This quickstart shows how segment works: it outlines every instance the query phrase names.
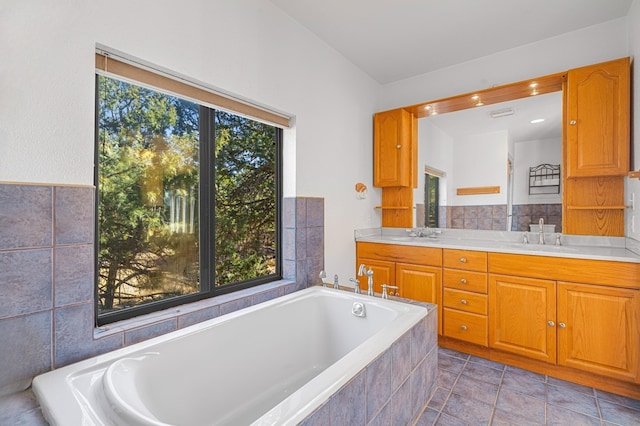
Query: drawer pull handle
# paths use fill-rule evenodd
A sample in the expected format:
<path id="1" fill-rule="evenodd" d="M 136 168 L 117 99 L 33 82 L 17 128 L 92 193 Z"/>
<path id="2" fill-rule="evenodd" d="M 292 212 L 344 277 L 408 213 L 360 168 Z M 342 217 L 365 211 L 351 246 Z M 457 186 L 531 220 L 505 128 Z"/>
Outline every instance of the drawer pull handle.
<path id="1" fill-rule="evenodd" d="M 464 305 L 468 304 L 467 303 L 467 300 L 463 299 L 461 299 L 460 303 Z"/>
<path id="2" fill-rule="evenodd" d="M 460 258 L 460 262 L 465 263 L 467 262 L 467 259 L 465 257 L 461 257 L 463 258 Z"/>
<path id="3" fill-rule="evenodd" d="M 462 331 L 467 331 L 467 326 L 465 325 L 463 325 L 460 327 Z"/>
<path id="4" fill-rule="evenodd" d="M 467 284 L 467 280 L 464 278 L 462 278 L 461 281 L 462 284 Z"/>
<path id="5" fill-rule="evenodd" d="M 559 325 L 561 328 L 565 328 L 566 326 L 566 324 L 561 322 L 560 321 Z"/>
<path id="6" fill-rule="evenodd" d="M 555 324 L 554 321 L 549 320 L 548 322 L 548 326 L 552 327 L 556 325 Z"/>

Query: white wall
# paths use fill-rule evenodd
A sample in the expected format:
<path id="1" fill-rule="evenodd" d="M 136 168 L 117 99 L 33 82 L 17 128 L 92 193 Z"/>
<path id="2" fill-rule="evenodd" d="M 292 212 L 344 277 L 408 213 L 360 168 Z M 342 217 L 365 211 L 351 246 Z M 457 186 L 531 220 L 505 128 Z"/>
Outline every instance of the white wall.
<path id="1" fill-rule="evenodd" d="M 562 203 L 562 194 L 529 195 L 529 168 L 544 163 L 555 165 L 562 164 L 562 139 L 541 139 L 543 140 L 522 141 L 514 144 L 514 174 L 513 178 L 514 190 L 513 204 L 541 204 Z"/>
<path id="2" fill-rule="evenodd" d="M 452 137 L 433 124 L 430 120 L 418 120 L 418 133 L 419 137 L 418 148 L 418 187 L 414 192 L 414 203 L 424 203 L 424 198 L 425 184 L 424 173 L 425 165 L 446 173 L 446 175 L 440 179 L 439 196 L 439 205 L 448 205 L 449 193 L 451 186 L 447 184 L 450 180 L 453 169 L 453 141 Z"/>
<path id="3" fill-rule="evenodd" d="M 379 202 L 379 192 L 372 188 L 372 113 L 377 110 L 378 84 L 266 0 L 140 0 L 58 0 L 2 0 L 0 7 L 0 181 L 11 182 L 93 185 L 94 125 L 94 50 L 98 43 L 295 116 L 295 128 L 285 133 L 286 195 L 325 197 L 325 267 L 330 274 L 338 273 L 344 282 L 354 274 L 355 252 L 353 229 L 379 226 L 380 218 L 374 208 Z M 369 197 L 363 201 L 356 201 L 354 186 L 359 180 L 369 185 Z"/>
<path id="4" fill-rule="evenodd" d="M 452 96 L 559 72 L 585 65 L 596 63 L 629 55 L 628 46 L 627 19 L 626 17 L 540 41 L 407 79 L 385 85 L 381 89 L 381 111 Z M 636 9 L 638 0 L 634 1 Z"/>
<path id="5" fill-rule="evenodd" d="M 506 130 L 496 131 L 470 135 L 455 139 L 453 153 L 454 158 L 452 176 L 448 183 L 451 185 L 448 205 L 453 206 L 484 205 L 507 204 L 507 171 L 508 135 Z M 485 186 L 500 186 L 500 192 L 496 194 L 476 195 L 457 195 L 457 188 L 481 187 Z"/>
<path id="6" fill-rule="evenodd" d="M 638 64 L 633 59 L 640 57 L 640 0 L 634 0 L 627 17 L 629 22 L 629 53 L 632 58 L 632 103 L 633 101 L 632 109 L 633 113 L 632 118 L 634 125 L 632 125 L 632 169 L 636 170 L 640 169 L 640 70 Z M 631 198 L 635 198 L 635 210 L 629 209 L 625 210 L 626 235 L 640 241 L 640 179 L 628 179 L 625 193 L 627 194 L 627 205 L 631 205 Z"/>

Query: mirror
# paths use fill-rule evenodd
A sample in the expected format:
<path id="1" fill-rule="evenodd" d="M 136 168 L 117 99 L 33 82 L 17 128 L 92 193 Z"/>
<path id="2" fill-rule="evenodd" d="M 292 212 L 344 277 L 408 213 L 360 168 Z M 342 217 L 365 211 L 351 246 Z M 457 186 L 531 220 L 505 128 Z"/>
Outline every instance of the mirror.
<path id="1" fill-rule="evenodd" d="M 547 228 L 548 232 L 562 232 L 562 191 L 560 169 L 551 174 L 548 168 L 530 170 L 541 165 L 562 165 L 562 92 L 557 90 L 549 92 L 502 102 L 483 104 L 481 99 L 470 107 L 452 112 L 432 114 L 418 119 L 418 187 L 413 194 L 416 205 L 415 225 L 442 228 L 529 231 L 531 224 L 537 225 L 541 217 L 545 224 L 555 225 L 554 229 Z M 545 121 L 532 123 L 537 118 Z"/>

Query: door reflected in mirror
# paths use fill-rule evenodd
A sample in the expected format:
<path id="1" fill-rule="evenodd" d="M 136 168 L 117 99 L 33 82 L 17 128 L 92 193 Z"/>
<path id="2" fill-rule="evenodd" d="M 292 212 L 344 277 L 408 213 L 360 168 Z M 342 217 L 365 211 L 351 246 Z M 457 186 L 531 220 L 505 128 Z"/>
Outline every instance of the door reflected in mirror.
<path id="1" fill-rule="evenodd" d="M 530 224 L 537 224 L 541 217 L 546 224 L 553 224 L 557 233 L 562 230 L 562 191 L 560 175 L 556 180 L 538 180 L 537 186 L 558 184 L 556 189 L 530 191 L 529 169 L 543 164 L 558 165 L 562 164 L 562 91 L 540 95 L 448 113 L 428 116 L 418 120 L 418 168 L 419 184 L 413 199 L 424 201 L 416 205 L 416 226 L 437 226 L 443 228 L 528 231 Z M 499 187 L 497 194 L 482 189 Z"/>

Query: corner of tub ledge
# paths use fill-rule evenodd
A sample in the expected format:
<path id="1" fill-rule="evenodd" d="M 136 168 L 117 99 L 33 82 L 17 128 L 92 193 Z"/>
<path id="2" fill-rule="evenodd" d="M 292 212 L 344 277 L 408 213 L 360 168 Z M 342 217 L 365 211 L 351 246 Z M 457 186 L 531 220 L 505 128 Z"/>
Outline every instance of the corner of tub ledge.
<path id="1" fill-rule="evenodd" d="M 413 305 L 420 306 L 426 308 L 428 312 L 430 312 L 436 309 L 437 305 L 432 303 L 421 301 L 410 299 L 399 297 L 391 296 L 390 299 L 393 300 Z"/>

